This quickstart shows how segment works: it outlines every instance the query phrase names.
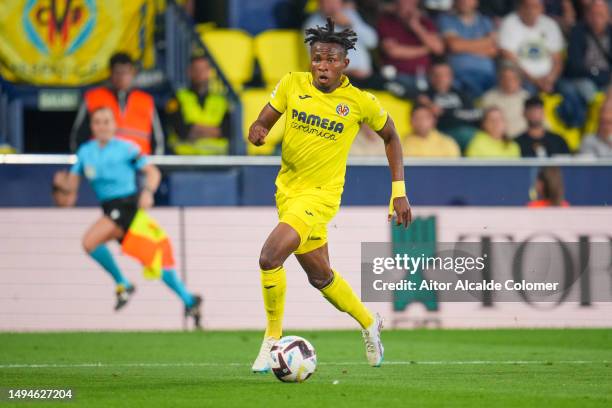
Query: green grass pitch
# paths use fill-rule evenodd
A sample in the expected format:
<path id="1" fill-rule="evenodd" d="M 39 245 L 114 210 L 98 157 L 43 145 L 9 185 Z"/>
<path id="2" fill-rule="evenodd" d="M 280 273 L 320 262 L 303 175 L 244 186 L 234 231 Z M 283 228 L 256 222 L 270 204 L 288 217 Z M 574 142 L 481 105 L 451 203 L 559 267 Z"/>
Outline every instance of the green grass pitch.
<path id="1" fill-rule="evenodd" d="M 383 368 L 370 368 L 366 362 L 359 331 L 290 331 L 285 333 L 303 336 L 312 342 L 317 351 L 319 366 L 312 378 L 301 384 L 284 384 L 269 375 L 255 375 L 250 372 L 250 365 L 259 347 L 261 333 L 245 331 L 110 333 L 0 333 L 0 388 L 74 388 L 76 398 L 71 402 L 0 402 L 2 406 L 157 407 L 204 406 L 235 407 L 420 407 L 425 406 L 566 407 L 612 407 L 612 330 L 390 330 L 382 332 L 386 353 Z"/>

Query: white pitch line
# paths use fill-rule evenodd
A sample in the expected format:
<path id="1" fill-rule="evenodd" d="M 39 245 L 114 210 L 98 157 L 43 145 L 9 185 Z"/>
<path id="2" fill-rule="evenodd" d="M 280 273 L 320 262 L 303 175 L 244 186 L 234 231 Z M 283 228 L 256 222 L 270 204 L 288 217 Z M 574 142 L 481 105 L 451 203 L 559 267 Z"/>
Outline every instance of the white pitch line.
<path id="1" fill-rule="evenodd" d="M 104 368 L 124 367 L 151 368 L 176 367 L 225 367 L 229 366 L 238 367 L 246 367 L 250 365 L 246 363 L 238 363 L 234 362 L 230 363 L 197 362 L 193 363 L 111 363 L 94 362 L 90 363 L 75 363 L 71 364 L 67 363 L 21 364 L 0 364 L 0 369 L 31 368 Z M 608 364 L 608 361 L 578 360 L 564 360 L 560 361 L 538 360 L 506 360 L 502 361 L 482 360 L 472 360 L 468 361 L 385 361 L 382 365 L 547 365 L 562 364 L 566 365 L 573 364 Z M 320 365 L 340 366 L 347 365 L 368 365 L 364 362 L 319 362 Z"/>

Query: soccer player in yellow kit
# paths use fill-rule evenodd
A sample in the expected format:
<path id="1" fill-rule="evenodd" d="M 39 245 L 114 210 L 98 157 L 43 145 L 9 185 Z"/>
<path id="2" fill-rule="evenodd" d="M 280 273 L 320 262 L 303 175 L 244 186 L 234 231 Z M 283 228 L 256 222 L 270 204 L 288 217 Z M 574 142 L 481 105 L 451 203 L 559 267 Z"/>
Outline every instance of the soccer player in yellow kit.
<path id="1" fill-rule="evenodd" d="M 260 352 L 252 367 L 253 372 L 266 372 L 270 370 L 269 353 L 272 346 L 282 335 L 282 323 L 286 286 L 286 275 L 282 264 L 293 252 L 306 273 L 309 281 L 336 308 L 351 315 L 361 326 L 369 364 L 376 367 L 382 363 L 384 350 L 380 338 L 382 319 L 368 310 L 342 276 L 330 266 L 327 241 L 327 225 L 339 209 L 349 151 L 361 124 L 365 123 L 378 133 L 384 141 L 392 179 L 392 194 L 389 207 L 389 220 L 395 210 L 398 223 L 407 227 L 411 220 L 411 211 L 405 192 L 401 144 L 392 120 L 373 95 L 353 87 L 343 72 L 349 64 L 346 51 L 354 48 L 356 34 L 350 29 L 334 33 L 334 22 L 329 18 L 326 27 L 307 28 L 305 42 L 310 45 L 311 72 L 296 72 L 285 75 L 271 94 L 271 98 L 249 130 L 249 141 L 256 145 L 264 145 L 266 135 L 282 114 L 286 114 L 285 134 L 282 144 L 282 165 L 276 181 L 276 201 L 280 221 L 268 237 L 261 251 L 259 262 L 264 303 L 267 319 L 267 326 Z"/>

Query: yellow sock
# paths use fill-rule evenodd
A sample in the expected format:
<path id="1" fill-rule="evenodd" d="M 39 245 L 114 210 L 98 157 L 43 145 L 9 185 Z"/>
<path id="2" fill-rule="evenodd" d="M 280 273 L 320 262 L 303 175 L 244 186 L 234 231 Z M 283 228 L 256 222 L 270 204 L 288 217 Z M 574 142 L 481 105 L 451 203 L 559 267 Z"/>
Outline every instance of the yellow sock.
<path id="1" fill-rule="evenodd" d="M 267 325 L 265 335 L 267 337 L 281 338 L 282 334 L 282 321 L 283 317 L 286 288 L 286 274 L 283 265 L 277 268 L 270 270 L 261 270 L 261 279 L 264 304 L 267 320 Z"/>
<path id="2" fill-rule="evenodd" d="M 339 310 L 347 313 L 360 323 L 362 328 L 366 329 L 373 323 L 374 317 L 357 296 L 348 283 L 339 273 L 333 270 L 334 276 L 332 282 L 327 286 L 321 290 L 324 297 Z"/>

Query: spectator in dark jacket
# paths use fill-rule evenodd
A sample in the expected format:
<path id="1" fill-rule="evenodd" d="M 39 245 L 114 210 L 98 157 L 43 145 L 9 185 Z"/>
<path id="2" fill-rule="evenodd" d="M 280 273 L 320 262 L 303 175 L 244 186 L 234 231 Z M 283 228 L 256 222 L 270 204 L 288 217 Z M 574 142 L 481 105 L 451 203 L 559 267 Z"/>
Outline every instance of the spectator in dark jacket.
<path id="1" fill-rule="evenodd" d="M 477 130 L 477 126 L 482 115 L 482 111 L 476 108 L 473 100 L 471 96 L 452 87 L 454 78 L 452 69 L 448 63 L 443 60 L 438 60 L 432 65 L 429 75 L 430 86 L 427 92 L 422 94 L 418 98 L 418 102 L 426 106 L 429 106 L 438 119 L 438 129 L 444 133 L 453 137 L 462 149 L 466 147 Z"/>
<path id="2" fill-rule="evenodd" d="M 528 127 L 525 133 L 524 133 L 515 140 L 519 144 L 521 151 L 521 157 L 548 157 L 563 154 L 570 154 L 568 146 L 563 138 L 546 130 L 544 124 L 544 112 L 542 100 L 537 96 L 533 96 L 526 101 L 524 112 Z"/>
<path id="3" fill-rule="evenodd" d="M 504 17 L 509 14 L 515 9 L 517 0 L 484 0 L 479 3 L 479 11 L 484 14 L 494 19 L 498 22 Z"/>
<path id="4" fill-rule="evenodd" d="M 592 101 L 597 91 L 605 89 L 610 81 L 612 58 L 612 26 L 609 21 L 610 15 L 607 3 L 603 0 L 594 0 L 588 8 L 584 21 L 579 23 L 572 29 L 569 39 L 569 43 L 565 77 L 569 79 L 570 84 L 574 86 L 588 104 Z"/>

